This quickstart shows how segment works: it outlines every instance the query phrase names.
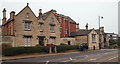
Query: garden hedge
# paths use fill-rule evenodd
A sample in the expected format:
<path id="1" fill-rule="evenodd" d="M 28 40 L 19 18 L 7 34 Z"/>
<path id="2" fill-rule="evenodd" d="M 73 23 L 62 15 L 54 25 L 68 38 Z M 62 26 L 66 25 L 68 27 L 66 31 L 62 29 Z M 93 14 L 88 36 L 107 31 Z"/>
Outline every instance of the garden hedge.
<path id="1" fill-rule="evenodd" d="M 3 55 L 4 56 L 12 56 L 22 54 L 36 53 L 49 53 L 49 47 L 47 46 L 43 46 L 41 47 L 9 47 L 4 50 Z M 57 52 L 63 52 L 68 50 L 77 49 L 78 47 L 79 46 L 69 45 L 58 45 L 60 46 L 56 46 Z M 51 48 L 54 49 L 54 47 Z M 54 50 L 53 49 L 53 51 L 54 51 Z"/>
<path id="2" fill-rule="evenodd" d="M 48 53 L 49 51 L 49 47 L 48 47 L 42 46 L 44 47 L 12 47 L 6 48 L 4 52 L 3 53 L 4 56 L 12 56 L 22 54 L 37 53 L 42 53 L 43 52 Z"/>
<path id="3" fill-rule="evenodd" d="M 60 46 L 56 46 L 57 52 L 63 52 L 69 50 L 78 49 L 78 46 L 76 45 L 58 45 Z"/>

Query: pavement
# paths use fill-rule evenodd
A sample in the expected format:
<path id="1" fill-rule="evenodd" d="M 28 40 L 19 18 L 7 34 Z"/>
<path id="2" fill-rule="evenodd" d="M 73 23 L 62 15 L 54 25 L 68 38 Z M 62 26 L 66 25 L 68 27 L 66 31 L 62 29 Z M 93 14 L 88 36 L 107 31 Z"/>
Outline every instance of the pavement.
<path id="1" fill-rule="evenodd" d="M 41 53 L 43 54 L 38 53 L 32 54 L 25 54 L 14 56 L 6 56 L 1 58 L 3 59 L 0 59 L 0 60 L 4 61 L 11 60 L 24 59 L 31 58 L 42 57 L 47 56 L 60 55 L 68 54 L 77 53 L 84 53 L 84 51 L 77 51 L 73 50 L 75 51 L 71 50 L 66 52 L 60 53 L 43 53 L 45 54 Z M 93 52 L 102 51 L 100 50 L 90 50 L 88 51 L 85 52 Z"/>

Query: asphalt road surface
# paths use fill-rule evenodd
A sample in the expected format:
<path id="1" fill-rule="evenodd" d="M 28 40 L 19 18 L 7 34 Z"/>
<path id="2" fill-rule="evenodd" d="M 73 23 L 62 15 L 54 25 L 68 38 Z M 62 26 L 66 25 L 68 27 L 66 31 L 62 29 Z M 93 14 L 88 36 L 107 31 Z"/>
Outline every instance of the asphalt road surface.
<path id="1" fill-rule="evenodd" d="M 78 52 L 66 54 L 56 55 L 49 56 L 45 56 L 33 58 L 22 59 L 12 60 L 3 61 L 3 63 L 6 62 L 39 62 L 37 63 L 42 62 L 44 62 L 44 64 L 49 64 L 51 62 L 118 62 L 118 50 L 116 49 L 102 49 L 101 51 L 89 52 Z"/>

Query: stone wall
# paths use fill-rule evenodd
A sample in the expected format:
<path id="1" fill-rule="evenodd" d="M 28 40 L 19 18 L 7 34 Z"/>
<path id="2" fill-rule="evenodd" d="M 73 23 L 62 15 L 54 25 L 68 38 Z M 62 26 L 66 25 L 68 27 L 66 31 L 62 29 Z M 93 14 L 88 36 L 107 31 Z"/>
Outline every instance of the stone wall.
<path id="1" fill-rule="evenodd" d="M 68 42 L 70 42 L 70 45 L 77 45 L 76 42 L 75 38 L 71 38 L 69 37 L 67 38 L 61 38 L 61 43 L 68 45 Z"/>
<path id="2" fill-rule="evenodd" d="M 2 36 L 2 43 L 11 43 L 12 46 L 14 46 L 14 36 Z"/>
<path id="3" fill-rule="evenodd" d="M 86 43 L 87 43 L 87 36 L 76 36 L 75 38 L 76 40 L 76 44 L 81 45 L 79 44 Z"/>

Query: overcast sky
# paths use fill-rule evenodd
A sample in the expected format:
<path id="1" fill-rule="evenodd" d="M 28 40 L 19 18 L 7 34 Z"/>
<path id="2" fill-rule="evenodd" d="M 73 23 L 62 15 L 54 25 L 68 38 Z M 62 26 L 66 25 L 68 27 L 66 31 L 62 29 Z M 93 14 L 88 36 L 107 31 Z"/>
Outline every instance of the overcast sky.
<path id="1" fill-rule="evenodd" d="M 39 9 L 42 9 L 43 14 L 44 13 L 52 9 L 56 10 L 58 13 L 63 14 L 67 16 L 69 16 L 75 21 L 78 23 L 79 23 L 81 29 L 84 29 L 87 22 L 89 25 L 89 29 L 95 28 L 97 29 L 99 27 L 98 22 L 98 16 L 102 16 L 105 18 L 101 19 L 101 26 L 104 26 L 105 30 L 105 32 L 114 33 L 112 32 L 117 33 L 118 33 L 118 1 L 120 0 L 1 0 L 0 3 L 1 4 L 3 5 L 0 5 L 0 17 L 2 20 L 2 12 L 3 8 L 6 8 L 7 12 L 7 18 L 9 18 L 9 15 L 10 11 L 15 11 L 16 13 L 16 14 L 24 8 L 27 4 L 28 1 L 29 5 L 33 11 L 36 15 L 37 17 L 38 15 Z"/>

